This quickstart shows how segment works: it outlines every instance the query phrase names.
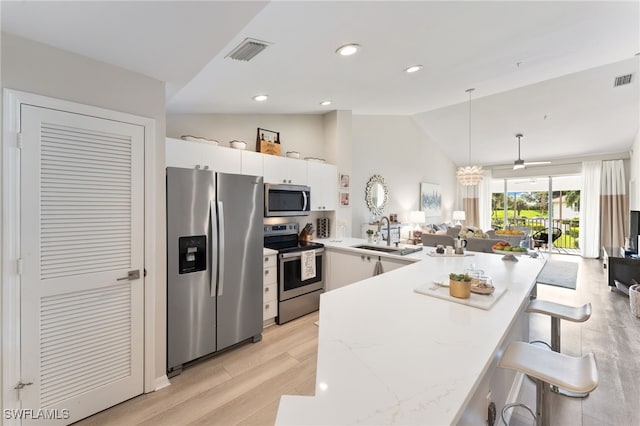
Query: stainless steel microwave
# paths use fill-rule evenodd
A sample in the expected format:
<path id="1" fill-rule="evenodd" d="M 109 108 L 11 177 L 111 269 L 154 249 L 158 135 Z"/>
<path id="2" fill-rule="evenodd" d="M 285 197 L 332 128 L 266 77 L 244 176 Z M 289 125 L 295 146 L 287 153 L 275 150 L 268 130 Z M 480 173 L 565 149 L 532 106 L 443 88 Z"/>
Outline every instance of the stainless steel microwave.
<path id="1" fill-rule="evenodd" d="M 310 187 L 301 185 L 279 184 L 265 184 L 264 197 L 265 202 L 264 217 L 292 216 L 300 216 L 309 215 L 311 202 L 310 195 Z"/>

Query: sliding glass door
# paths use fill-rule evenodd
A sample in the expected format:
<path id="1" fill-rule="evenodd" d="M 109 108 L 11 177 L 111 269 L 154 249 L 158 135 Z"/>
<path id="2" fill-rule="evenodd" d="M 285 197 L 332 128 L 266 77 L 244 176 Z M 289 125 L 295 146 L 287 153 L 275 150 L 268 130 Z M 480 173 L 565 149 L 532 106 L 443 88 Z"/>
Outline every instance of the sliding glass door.
<path id="1" fill-rule="evenodd" d="M 541 177 L 502 179 L 492 180 L 492 228 L 497 229 L 507 229 L 524 231 L 531 235 L 534 247 L 544 250 L 553 250 L 571 254 L 580 254 L 578 239 L 580 227 L 579 220 L 580 188 L 580 176 L 555 176 L 553 177 Z"/>

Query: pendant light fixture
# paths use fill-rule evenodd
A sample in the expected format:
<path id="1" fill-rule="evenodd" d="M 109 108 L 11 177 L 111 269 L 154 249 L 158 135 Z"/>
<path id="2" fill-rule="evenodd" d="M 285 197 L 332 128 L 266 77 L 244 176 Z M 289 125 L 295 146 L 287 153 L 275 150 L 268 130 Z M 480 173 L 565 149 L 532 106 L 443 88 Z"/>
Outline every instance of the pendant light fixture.
<path id="1" fill-rule="evenodd" d="M 471 88 L 466 90 L 469 95 L 469 132 L 468 165 L 465 167 L 459 167 L 456 173 L 457 178 L 460 184 L 466 186 L 470 186 L 477 185 L 483 178 L 483 168 L 480 166 L 471 165 L 471 95 L 475 88 Z"/>

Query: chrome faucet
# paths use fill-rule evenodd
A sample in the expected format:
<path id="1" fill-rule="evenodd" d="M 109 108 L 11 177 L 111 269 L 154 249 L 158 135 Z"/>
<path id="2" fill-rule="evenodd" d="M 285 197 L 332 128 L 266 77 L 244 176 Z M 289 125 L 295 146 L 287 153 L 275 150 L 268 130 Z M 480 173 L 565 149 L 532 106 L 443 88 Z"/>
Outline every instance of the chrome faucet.
<path id="1" fill-rule="evenodd" d="M 390 246 L 390 230 L 391 230 L 389 218 L 385 216 L 382 216 L 378 223 L 378 232 L 380 233 L 381 231 L 382 221 L 385 220 L 387 221 L 388 229 L 387 227 L 388 233 L 387 231 L 387 236 L 386 243 L 387 241 L 387 246 Z"/>

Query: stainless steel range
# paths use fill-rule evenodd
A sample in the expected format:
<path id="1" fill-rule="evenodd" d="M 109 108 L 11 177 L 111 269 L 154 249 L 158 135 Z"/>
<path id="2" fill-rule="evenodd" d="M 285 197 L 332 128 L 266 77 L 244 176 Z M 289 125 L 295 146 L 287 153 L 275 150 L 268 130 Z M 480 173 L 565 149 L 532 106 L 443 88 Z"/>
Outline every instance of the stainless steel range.
<path id="1" fill-rule="evenodd" d="M 278 279 L 278 314 L 276 322 L 282 324 L 291 320 L 319 309 L 320 294 L 324 291 L 323 272 L 324 245 L 319 243 L 298 241 L 299 227 L 297 223 L 285 223 L 287 224 L 269 225 L 264 225 L 264 247 L 278 251 L 277 275 Z M 302 253 L 309 250 L 314 250 L 315 258 L 315 276 L 303 280 L 302 265 Z"/>

